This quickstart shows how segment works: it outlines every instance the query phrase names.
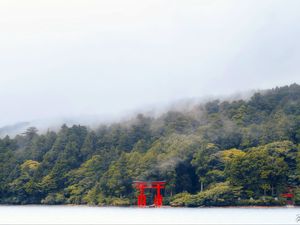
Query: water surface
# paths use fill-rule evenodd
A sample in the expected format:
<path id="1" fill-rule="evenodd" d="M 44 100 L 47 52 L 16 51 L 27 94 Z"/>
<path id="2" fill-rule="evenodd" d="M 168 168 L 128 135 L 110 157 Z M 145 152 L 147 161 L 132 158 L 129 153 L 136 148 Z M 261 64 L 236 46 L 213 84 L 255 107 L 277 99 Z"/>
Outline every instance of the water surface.
<path id="1" fill-rule="evenodd" d="M 0 224 L 297 224 L 297 214 L 300 221 L 300 208 L 213 208 L 149 208 L 141 209 L 137 208 L 99 207 L 77 206 L 0 206 Z"/>

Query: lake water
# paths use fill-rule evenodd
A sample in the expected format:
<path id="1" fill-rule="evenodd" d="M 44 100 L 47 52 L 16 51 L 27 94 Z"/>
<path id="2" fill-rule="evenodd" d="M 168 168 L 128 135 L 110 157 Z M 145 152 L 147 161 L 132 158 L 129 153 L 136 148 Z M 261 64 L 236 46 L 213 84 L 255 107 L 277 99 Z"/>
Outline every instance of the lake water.
<path id="1" fill-rule="evenodd" d="M 212 208 L 144 208 L 146 209 L 132 208 L 98 207 L 78 206 L 0 206 L 0 224 L 300 224 L 300 208 Z M 297 216 L 299 221 L 297 223 Z"/>

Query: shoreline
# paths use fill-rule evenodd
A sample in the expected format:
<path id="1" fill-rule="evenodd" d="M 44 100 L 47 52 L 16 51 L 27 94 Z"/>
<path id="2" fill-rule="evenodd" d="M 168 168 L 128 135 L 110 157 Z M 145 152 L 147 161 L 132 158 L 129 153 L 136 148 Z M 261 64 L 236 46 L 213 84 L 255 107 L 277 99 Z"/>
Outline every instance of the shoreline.
<path id="1" fill-rule="evenodd" d="M 95 208 L 132 208 L 143 209 L 135 205 L 127 206 L 117 206 L 109 205 L 105 206 L 91 205 L 81 205 L 71 204 L 55 205 L 35 204 L 23 204 L 25 205 L 17 204 L 0 204 L 0 207 L 6 207 L 4 206 L 11 207 L 22 207 L 20 206 L 29 207 L 39 207 L 37 206 L 44 207 L 85 207 L 90 208 L 88 207 Z M 252 209 L 250 208 L 256 209 L 263 208 L 261 209 L 272 208 L 300 208 L 300 206 L 295 205 L 277 206 L 210 206 L 190 207 L 174 207 L 166 205 L 159 208 L 166 209 L 211 209 L 222 208 L 226 209 L 235 208 L 239 208 Z M 146 206 L 145 209 L 148 209 L 153 208 L 157 209 L 158 208 Z"/>

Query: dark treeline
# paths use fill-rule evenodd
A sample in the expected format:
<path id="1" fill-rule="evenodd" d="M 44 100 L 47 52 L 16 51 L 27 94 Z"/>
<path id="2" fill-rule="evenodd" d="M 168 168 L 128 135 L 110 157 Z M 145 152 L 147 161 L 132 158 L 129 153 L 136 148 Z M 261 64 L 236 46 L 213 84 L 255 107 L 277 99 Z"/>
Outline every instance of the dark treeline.
<path id="1" fill-rule="evenodd" d="M 34 127 L 28 128 L 26 132 L 13 138 L 6 136 L 0 140 L 0 204 L 83 204 L 106 205 L 125 205 L 134 204 L 136 193 L 132 186 L 133 180 L 167 180 L 167 185 L 164 191 L 166 204 L 177 206 L 265 205 L 277 205 L 284 204 L 281 194 L 287 192 L 289 187 L 293 188 L 296 204 L 300 204 L 300 85 L 294 84 L 254 94 L 248 101 L 242 100 L 227 102 L 213 101 L 195 106 L 191 111 L 170 111 L 157 118 L 146 117 L 141 114 L 131 121 L 102 126 L 95 130 L 80 125 L 69 127 L 63 125 L 59 131 L 40 134 Z"/>

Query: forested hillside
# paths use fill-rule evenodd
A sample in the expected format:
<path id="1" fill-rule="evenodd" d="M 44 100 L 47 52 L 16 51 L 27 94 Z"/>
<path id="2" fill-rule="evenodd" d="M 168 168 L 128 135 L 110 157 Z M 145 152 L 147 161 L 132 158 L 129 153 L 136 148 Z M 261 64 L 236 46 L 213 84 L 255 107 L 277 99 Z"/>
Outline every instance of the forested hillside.
<path id="1" fill-rule="evenodd" d="M 134 204 L 136 193 L 132 186 L 133 180 L 167 180 L 167 186 L 164 192 L 166 204 L 177 206 L 246 205 L 283 205 L 285 200 L 280 197 L 290 186 L 294 189 L 296 203 L 300 204 L 300 85 L 294 84 L 254 94 L 249 100 L 227 101 L 221 102 L 217 100 L 195 106 L 192 110 L 176 111 L 169 111 L 157 118 L 146 117 L 140 114 L 136 118 L 126 122 L 102 126 L 95 130 L 80 125 L 68 127 L 64 124 L 58 132 L 50 131 L 41 135 L 34 127 L 28 128 L 26 132 L 13 138 L 7 136 L 0 140 L 0 204 L 83 204 L 106 205 L 125 205 Z"/>

